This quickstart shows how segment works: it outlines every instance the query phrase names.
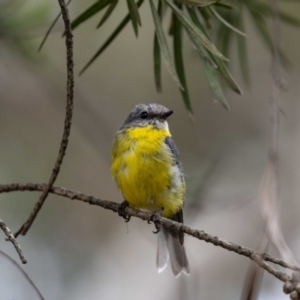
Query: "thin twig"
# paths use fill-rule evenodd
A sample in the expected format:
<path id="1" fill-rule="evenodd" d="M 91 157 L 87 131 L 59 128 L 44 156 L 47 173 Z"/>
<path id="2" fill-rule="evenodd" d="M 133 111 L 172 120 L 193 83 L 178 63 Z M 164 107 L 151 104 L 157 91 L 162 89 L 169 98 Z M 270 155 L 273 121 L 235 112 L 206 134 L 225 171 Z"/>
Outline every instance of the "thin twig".
<path id="1" fill-rule="evenodd" d="M 284 282 L 291 280 L 291 277 L 288 275 L 284 273 L 277 270 L 263 260 L 263 256 L 260 255 L 256 253 L 255 253 L 251 255 L 251 259 L 256 262 L 259 266 L 267 271 L 272 274 L 280 280 Z"/>
<path id="2" fill-rule="evenodd" d="M 264 261 L 272 262 L 293 270 L 300 270 L 297 266 L 291 265 L 279 259 L 264 253 L 258 253 L 257 251 L 232 243 L 211 235 L 201 230 L 194 229 L 186 225 L 171 220 L 166 218 L 161 218 L 156 222 L 168 228 L 171 228 L 177 231 L 183 232 L 200 240 L 204 240 L 205 242 L 210 243 L 241 255 L 248 257 L 258 263 L 255 255 L 259 255 Z M 112 201 L 105 200 L 92 196 L 59 187 L 55 187 L 53 186 L 50 191 L 51 193 L 68 198 L 84 202 L 117 212 L 119 208 L 120 204 Z M 14 184 L 0 185 L 0 193 L 4 193 L 18 191 L 43 191 L 47 188 L 46 184 L 25 183 L 27 184 L 19 183 Z M 127 206 L 126 211 L 127 216 L 134 216 L 147 221 L 151 220 L 151 214 L 128 207 Z M 261 267 L 281 280 L 285 277 L 277 270 L 263 263 Z"/>
<path id="3" fill-rule="evenodd" d="M 45 300 L 45 299 L 37 287 L 29 276 L 21 267 L 14 259 L 2 251 L 0 249 L 0 255 L 4 256 L 4 257 L 8 260 L 19 270 L 29 283 L 36 292 L 41 300 Z"/>
<path id="4" fill-rule="evenodd" d="M 264 260 L 268 261 L 281 266 L 288 269 L 295 271 L 300 271 L 300 267 L 299 267 L 296 265 L 291 264 L 286 262 L 281 259 L 277 258 L 275 258 L 266 253 L 264 253 L 263 256 Z"/>
<path id="5" fill-rule="evenodd" d="M 23 264 L 26 264 L 27 262 L 26 258 L 25 257 L 21 248 L 16 239 L 4 222 L 0 219 L 0 227 L 3 231 L 7 237 L 8 240 L 12 243 L 15 248 L 15 249 L 19 256 Z"/>
<path id="6" fill-rule="evenodd" d="M 57 159 L 53 170 L 50 178 L 48 182 L 47 186 L 43 191 L 38 201 L 35 205 L 28 219 L 22 226 L 15 234 L 16 239 L 19 234 L 25 235 L 31 226 L 47 197 L 51 188 L 53 185 L 59 173 L 61 167 L 68 143 L 71 127 L 73 108 L 74 81 L 73 69 L 74 65 L 73 60 L 73 38 L 70 21 L 67 8 L 64 0 L 58 0 L 60 6 L 65 27 L 66 36 L 65 43 L 66 41 L 67 63 L 67 97 L 66 114 L 64 124 L 64 129 L 59 151 Z"/>
<path id="7" fill-rule="evenodd" d="M 247 274 L 244 284 L 241 299 L 250 300 L 256 300 L 260 289 L 263 277 L 264 272 L 263 274 L 264 269 L 260 268 L 260 267 L 257 263 L 251 262 Z M 264 233 L 261 239 L 257 248 L 259 253 L 260 252 L 267 252 L 269 244 L 269 239 Z"/>
<path id="8" fill-rule="evenodd" d="M 51 24 L 47 31 L 46 32 L 42 41 L 38 49 L 38 51 L 39 53 L 45 43 L 52 30 L 57 22 L 61 16 L 61 10 L 59 13 Z M 66 5 L 68 6 L 72 0 L 69 0 Z"/>
<path id="9" fill-rule="evenodd" d="M 268 153 L 268 161 L 263 179 L 261 194 L 262 208 L 262 212 L 267 226 L 267 232 L 270 240 L 277 249 L 283 259 L 289 263 L 296 265 L 298 264 L 292 252 L 285 241 L 280 222 L 280 219 L 278 209 L 278 188 L 279 184 L 278 175 L 278 164 L 279 162 L 278 147 L 280 112 L 279 106 L 280 104 L 280 94 L 281 84 L 280 65 L 279 48 L 280 40 L 280 30 L 278 6 L 278 0 L 271 0 L 271 6 L 273 21 L 273 53 L 271 67 L 271 72 L 272 80 L 271 84 L 272 90 L 271 102 L 270 127 Z"/>

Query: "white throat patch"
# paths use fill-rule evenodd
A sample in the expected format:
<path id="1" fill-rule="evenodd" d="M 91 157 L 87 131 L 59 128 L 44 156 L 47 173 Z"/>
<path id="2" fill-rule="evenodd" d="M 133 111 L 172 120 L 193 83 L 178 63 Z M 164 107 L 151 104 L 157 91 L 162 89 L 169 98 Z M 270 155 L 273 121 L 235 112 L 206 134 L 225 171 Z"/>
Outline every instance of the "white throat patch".
<path id="1" fill-rule="evenodd" d="M 159 129 L 168 131 L 169 133 L 169 129 L 168 122 L 166 121 L 162 121 L 156 120 L 155 122 L 155 126 Z"/>

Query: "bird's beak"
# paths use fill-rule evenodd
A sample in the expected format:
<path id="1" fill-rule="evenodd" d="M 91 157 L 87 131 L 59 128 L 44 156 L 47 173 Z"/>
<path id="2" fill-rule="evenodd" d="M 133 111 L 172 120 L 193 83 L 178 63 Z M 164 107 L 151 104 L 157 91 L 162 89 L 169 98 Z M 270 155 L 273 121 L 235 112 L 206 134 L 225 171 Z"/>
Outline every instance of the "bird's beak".
<path id="1" fill-rule="evenodd" d="M 163 119 L 166 119 L 171 115 L 173 114 L 173 110 L 170 110 L 166 112 L 161 115 L 162 120 Z"/>

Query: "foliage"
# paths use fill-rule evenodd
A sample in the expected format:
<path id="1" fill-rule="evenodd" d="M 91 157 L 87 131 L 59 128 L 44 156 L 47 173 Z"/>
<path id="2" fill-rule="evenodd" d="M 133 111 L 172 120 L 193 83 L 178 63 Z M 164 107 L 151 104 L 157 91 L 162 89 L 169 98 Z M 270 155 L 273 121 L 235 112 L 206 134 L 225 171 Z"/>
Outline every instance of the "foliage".
<path id="1" fill-rule="evenodd" d="M 181 92 L 186 109 L 192 115 L 192 107 L 185 74 L 182 37 L 182 30 L 184 30 L 199 53 L 199 58 L 203 65 L 206 76 L 216 99 L 224 108 L 230 109 L 223 90 L 223 85 L 238 94 L 242 94 L 241 89 L 229 71 L 229 50 L 233 45 L 235 40 L 238 51 L 239 64 L 244 82 L 249 83 L 248 60 L 246 41 L 246 35 L 243 31 L 246 13 L 251 19 L 258 34 L 271 52 L 273 48 L 271 35 L 267 25 L 271 12 L 269 3 L 262 0 L 228 0 L 224 1 L 210 0 L 149 0 L 150 7 L 155 27 L 153 52 L 154 60 L 154 72 L 157 91 L 161 92 L 161 55 L 170 74 L 177 84 Z M 138 29 L 142 22 L 139 12 L 139 9 L 145 0 L 127 0 L 128 12 L 116 28 L 83 68 L 80 73 L 81 75 L 93 63 L 114 40 L 131 20 L 135 35 L 138 36 Z M 96 15 L 103 14 L 96 28 L 100 28 L 111 15 L 119 2 L 115 0 L 97 0 L 71 22 L 73 30 Z M 171 11 L 170 28 L 169 33 L 173 46 L 173 57 L 169 48 L 167 34 L 163 26 L 163 18 L 167 10 Z M 282 11 L 280 13 L 281 21 L 292 26 L 300 26 L 299 20 Z M 288 61 L 280 50 L 281 56 L 284 62 Z"/>
<path id="2" fill-rule="evenodd" d="M 39 5 L 32 5 L 23 1 L 0 1 L 0 43 L 21 55 L 33 60 L 35 60 L 37 56 L 32 50 L 32 40 L 34 36 L 38 34 L 42 24 L 44 24 L 46 19 L 48 18 L 49 9 L 49 5 L 42 3 Z"/>

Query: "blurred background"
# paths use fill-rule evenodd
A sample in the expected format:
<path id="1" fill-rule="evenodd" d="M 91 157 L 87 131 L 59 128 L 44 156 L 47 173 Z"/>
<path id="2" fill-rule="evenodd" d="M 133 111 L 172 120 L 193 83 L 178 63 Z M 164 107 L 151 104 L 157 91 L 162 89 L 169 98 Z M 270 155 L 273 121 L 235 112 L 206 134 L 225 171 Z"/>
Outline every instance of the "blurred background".
<path id="1" fill-rule="evenodd" d="M 74 116 L 69 145 L 56 185 L 61 186 L 105 199 L 121 202 L 122 198 L 110 174 L 111 146 L 114 135 L 134 106 L 139 103 L 158 102 L 176 111 L 170 119 L 171 132 L 180 152 L 187 183 L 187 201 L 184 213 L 186 224 L 224 239 L 252 248 L 257 248 L 265 230 L 258 198 L 260 183 L 267 160 L 271 83 L 270 69 L 271 57 L 259 38 L 251 22 L 245 17 L 250 70 L 250 87 L 243 84 L 236 57 L 235 49 L 231 49 L 231 71 L 245 93 L 243 97 L 226 91 L 231 113 L 215 102 L 197 53 L 184 34 L 185 67 L 196 123 L 190 122 L 178 88 L 163 65 L 162 80 L 163 94 L 156 93 L 153 72 L 153 39 L 154 27 L 148 1 L 141 8 L 142 26 L 137 40 L 130 24 L 92 66 L 79 78 L 78 73 L 123 17 L 127 9 L 125 1 L 121 1 L 114 13 L 99 31 L 95 31 L 99 18 L 92 19 L 74 32 L 75 83 Z M 56 299 L 146 299 L 246 299 L 242 295 L 250 264 L 249 259 L 187 236 L 186 247 L 191 267 L 191 276 L 174 279 L 170 269 L 158 275 L 155 265 L 157 235 L 152 234 L 153 226 L 133 217 L 128 225 L 115 214 L 98 207 L 50 195 L 28 234 L 18 239 L 29 263 L 22 266 L 47 300 Z M 37 49 L 48 27 L 59 11 L 58 2 L 34 0 L 27 3 L 3 1 L 0 19 L 10 30 L 0 32 L 1 51 L 0 56 L 0 180 L 1 184 L 17 182 L 47 182 L 56 159 L 62 134 L 65 109 L 66 64 L 65 43 L 61 37 L 63 22 L 59 21 L 40 53 Z M 300 259 L 299 215 L 300 141 L 299 29 L 282 25 L 281 47 L 292 64 L 283 73 L 286 90 L 281 97 L 279 199 L 280 217 L 285 238 L 296 258 Z M 13 232 L 25 221 L 39 196 L 37 192 L 16 192 L 0 195 L 1 217 Z M 0 255 L 0 299 L 39 299 L 36 293 L 16 268 Z M 282 292 L 282 283 L 269 274 L 264 274 L 258 299 L 288 299 Z M 76 16 L 89 6 L 93 1 L 75 1 L 70 4 L 70 16 Z M 11 243 L 6 243 L 2 234 L 0 249 L 19 262 Z M 285 4 L 285 10 L 296 16 L 300 14 L 300 6 L 291 1 Z M 275 256 L 280 256 L 271 245 L 269 252 Z"/>

